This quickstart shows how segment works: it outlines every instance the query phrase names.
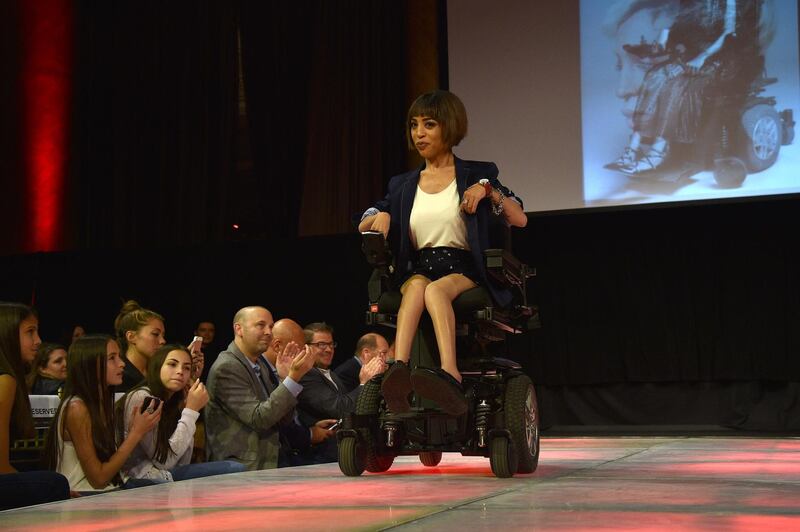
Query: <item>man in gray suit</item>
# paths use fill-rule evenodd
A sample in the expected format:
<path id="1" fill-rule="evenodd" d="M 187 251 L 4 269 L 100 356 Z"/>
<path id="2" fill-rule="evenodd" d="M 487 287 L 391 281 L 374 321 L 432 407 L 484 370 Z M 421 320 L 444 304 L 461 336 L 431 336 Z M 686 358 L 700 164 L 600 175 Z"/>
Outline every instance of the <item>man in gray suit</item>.
<path id="1" fill-rule="evenodd" d="M 297 397 L 303 388 L 298 382 L 313 366 L 316 358 L 310 351 L 292 342 L 286 348 L 278 364 L 288 368 L 286 378 L 275 387 L 268 375 L 269 370 L 261 354 L 265 352 L 272 339 L 273 316 L 266 308 L 254 306 L 243 308 L 236 313 L 233 324 L 234 340 L 219 356 L 209 372 L 207 387 L 211 399 L 206 407 L 207 460 L 237 460 L 250 470 L 277 468 L 281 447 L 280 427 L 292 424 Z"/>

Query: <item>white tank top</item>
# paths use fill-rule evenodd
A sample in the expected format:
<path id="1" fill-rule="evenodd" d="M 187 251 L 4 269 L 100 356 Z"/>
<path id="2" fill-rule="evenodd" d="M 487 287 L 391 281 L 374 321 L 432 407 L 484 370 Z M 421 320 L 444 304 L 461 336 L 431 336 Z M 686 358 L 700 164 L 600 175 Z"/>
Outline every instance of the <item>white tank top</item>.
<path id="1" fill-rule="evenodd" d="M 460 200 L 455 178 L 447 187 L 438 193 L 432 194 L 426 193 L 418 185 L 410 217 L 410 237 L 415 248 L 420 249 L 428 247 L 449 247 L 468 250 L 466 234 L 466 227 L 463 216 L 460 210 Z"/>
<path id="2" fill-rule="evenodd" d="M 60 453 L 57 468 L 57 472 L 63 475 L 67 478 L 71 490 L 78 491 L 105 491 L 117 488 L 114 485 L 109 483 L 105 488 L 98 489 L 93 487 L 88 481 L 80 463 L 74 446 L 72 441 L 63 441 L 63 423 L 69 403 L 71 400 L 82 401 L 80 398 L 74 397 L 68 398 L 60 412 L 57 424 L 57 428 L 58 448 Z"/>

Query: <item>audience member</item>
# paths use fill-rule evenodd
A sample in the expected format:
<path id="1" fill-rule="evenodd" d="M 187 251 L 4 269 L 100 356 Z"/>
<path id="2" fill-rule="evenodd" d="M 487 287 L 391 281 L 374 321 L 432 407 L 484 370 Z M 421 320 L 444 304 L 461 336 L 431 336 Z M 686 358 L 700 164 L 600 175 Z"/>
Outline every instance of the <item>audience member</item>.
<path id="1" fill-rule="evenodd" d="M 37 350 L 36 356 L 28 376 L 28 385 L 31 395 L 58 395 L 66 379 L 67 371 L 67 351 L 62 345 L 53 343 L 42 343 Z"/>
<path id="2" fill-rule="evenodd" d="M 96 492 L 109 490 L 122 485 L 124 480 L 120 473 L 123 466 L 142 438 L 158 425 L 162 410 L 161 404 L 155 410 L 142 412 L 135 410 L 126 438 L 117 447 L 113 419 L 113 404 L 111 387 L 122 383 L 124 365 L 117 342 L 108 335 L 86 335 L 75 341 L 68 351 L 68 373 L 61 403 L 49 431 L 45 452 L 45 462 L 49 469 L 54 469 L 66 477 L 72 490 L 80 492 Z"/>
<path id="3" fill-rule="evenodd" d="M 204 385 L 199 380 L 189 383 L 192 372 L 192 358 L 187 349 L 179 344 L 169 344 L 161 347 L 149 361 L 146 381 L 127 393 L 123 399 L 117 402 L 117 435 L 124 440 L 128 435 L 135 412 L 142 409 L 147 397 L 151 397 L 149 407 L 153 409 L 152 398 L 158 398 L 163 404 L 160 423 L 142 438 L 127 460 L 123 469 L 129 479 L 128 484 L 142 484 L 168 482 L 244 471 L 244 466 L 238 462 L 226 461 L 197 464 L 190 464 L 194 439 L 195 425 L 202 409 L 208 401 L 208 394 Z"/>
<path id="4" fill-rule="evenodd" d="M 50 471 L 17 472 L 10 462 L 9 450 L 13 439 L 34 437 L 34 428 L 24 375 L 24 364 L 33 362 L 37 348 L 41 342 L 38 333 L 38 317 L 32 309 L 22 304 L 0 302 L 0 510 L 67 499 L 69 495 L 69 485 L 63 476 Z"/>
<path id="5" fill-rule="evenodd" d="M 59 330 L 58 337 L 58 343 L 68 348 L 76 339 L 86 334 L 85 329 L 82 325 L 72 322 L 67 325 L 62 326 Z"/>
<path id="6" fill-rule="evenodd" d="M 280 428 L 293 423 L 297 395 L 303 390 L 298 381 L 313 367 L 314 358 L 308 349 L 301 349 L 295 342 L 289 342 L 282 356 L 292 359 L 286 377 L 275 387 L 268 376 L 268 366 L 262 355 L 272 341 L 273 316 L 265 307 L 251 306 L 238 310 L 233 321 L 234 340 L 219 356 L 209 372 L 208 385 L 210 400 L 206 408 L 206 443 L 208 460 L 236 460 L 245 465 L 248 470 L 275 468 L 278 464 L 280 449 Z"/>
<path id="7" fill-rule="evenodd" d="M 163 317 L 154 311 L 143 308 L 135 301 L 129 300 L 123 306 L 114 323 L 118 343 L 123 353 L 124 371 L 123 382 L 116 388 L 116 392 L 126 392 L 143 381 L 146 373 L 147 362 L 154 354 L 159 347 L 165 344 L 165 330 Z"/>
<path id="8" fill-rule="evenodd" d="M 334 371 L 345 386 L 345 390 L 349 392 L 360 385 L 359 375 L 362 367 L 371 360 L 376 357 L 380 357 L 385 364 L 389 351 L 389 345 L 385 338 L 379 334 L 375 333 L 367 333 L 360 338 L 356 344 L 355 355 L 338 366 Z"/>
<path id="9" fill-rule="evenodd" d="M 311 323 L 304 329 L 306 346 L 315 357 L 315 367 L 300 381 L 304 391 L 298 396 L 300 421 L 307 426 L 313 425 L 321 419 L 341 419 L 346 415 L 353 412 L 361 387 L 359 386 L 348 392 L 344 384 L 335 373 L 331 372 L 330 367 L 334 354 L 336 343 L 333 338 L 333 328 L 325 323 Z M 337 461 L 336 440 L 330 439 L 314 448 L 313 461 L 317 463 Z M 375 358 L 363 366 L 359 373 L 359 383 L 364 385 L 370 378 L 385 371 L 385 366 L 381 358 Z"/>
<path id="10" fill-rule="evenodd" d="M 310 445 L 317 445 L 336 433 L 327 429 L 337 421 L 333 419 L 319 420 L 309 428 L 300 423 L 299 418 L 295 413 L 293 424 L 281 429 L 282 440 L 281 453 L 278 467 L 302 465 L 308 465 L 313 462 L 309 458 L 313 453 Z M 287 345 L 292 342 L 302 346 L 305 342 L 304 332 L 301 326 L 291 319 L 282 319 L 275 322 L 272 332 L 272 340 L 264 356 L 269 367 L 269 376 L 274 386 L 286 376 L 286 364 L 279 364 L 280 355 L 284 353 Z"/>

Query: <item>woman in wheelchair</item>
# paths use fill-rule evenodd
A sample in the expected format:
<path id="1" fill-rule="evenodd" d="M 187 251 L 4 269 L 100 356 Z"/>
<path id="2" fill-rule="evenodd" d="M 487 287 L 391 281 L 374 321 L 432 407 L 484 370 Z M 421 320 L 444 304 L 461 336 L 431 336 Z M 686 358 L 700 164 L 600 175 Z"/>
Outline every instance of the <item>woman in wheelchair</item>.
<path id="1" fill-rule="evenodd" d="M 389 182 L 387 196 L 363 214 L 358 231 L 380 231 L 388 238 L 396 261 L 396 275 L 401 283 L 402 300 L 398 314 L 395 347 L 395 363 L 384 375 L 381 390 L 389 410 L 398 413 L 410 411 L 408 396 L 412 391 L 439 404 L 444 411 L 453 415 L 463 415 L 467 406 L 456 361 L 455 342 L 455 318 L 452 303 L 461 293 L 480 284 L 486 286 L 498 304 L 508 304 L 511 295 L 487 279 L 482 254 L 489 246 L 488 235 L 493 216 L 512 226 L 524 227 L 527 222 L 520 199 L 497 180 L 498 170 L 495 163 L 459 160 L 451 151 L 467 134 L 467 117 L 464 105 L 456 95 L 446 91 L 436 90 L 419 96 L 412 104 L 407 115 L 407 138 L 410 149 L 416 149 L 426 162 L 420 168 L 394 177 Z M 441 361 L 441 369 L 417 368 L 412 372 L 408 366 L 412 342 L 423 310 L 427 310 L 432 320 Z"/>
<path id="2" fill-rule="evenodd" d="M 636 107 L 632 117 L 633 129 L 629 143 L 619 158 L 606 167 L 631 175 L 637 175 L 657 169 L 666 159 L 674 142 L 689 144 L 695 142 L 699 131 L 705 91 L 714 80 L 720 68 L 744 70 L 756 63 L 756 58 L 760 52 L 758 38 L 759 12 L 763 0 L 681 0 L 676 17 L 669 29 L 663 29 L 658 42 L 623 45 L 625 53 L 655 65 L 647 72 L 638 93 Z"/>

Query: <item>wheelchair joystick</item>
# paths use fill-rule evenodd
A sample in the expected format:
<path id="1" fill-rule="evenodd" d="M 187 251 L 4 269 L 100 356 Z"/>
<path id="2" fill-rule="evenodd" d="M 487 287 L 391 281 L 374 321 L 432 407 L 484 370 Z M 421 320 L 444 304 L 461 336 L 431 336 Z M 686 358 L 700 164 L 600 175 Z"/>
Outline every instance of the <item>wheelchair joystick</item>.
<path id="1" fill-rule="evenodd" d="M 478 446 L 482 448 L 486 446 L 486 438 L 488 417 L 492 409 L 485 399 L 481 399 L 475 410 L 476 416 L 475 426 L 478 436 Z"/>
<path id="2" fill-rule="evenodd" d="M 387 421 L 384 425 L 384 429 L 386 432 L 386 446 L 390 448 L 395 447 L 395 435 L 398 430 L 398 426 L 396 421 Z"/>

